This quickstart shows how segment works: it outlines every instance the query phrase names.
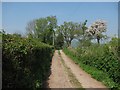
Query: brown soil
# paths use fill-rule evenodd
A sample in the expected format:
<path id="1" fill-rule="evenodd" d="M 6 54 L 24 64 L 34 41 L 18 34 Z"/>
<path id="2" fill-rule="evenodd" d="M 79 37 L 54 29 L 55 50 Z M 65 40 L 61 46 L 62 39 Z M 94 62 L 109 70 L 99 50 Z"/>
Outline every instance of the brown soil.
<path id="1" fill-rule="evenodd" d="M 49 78 L 48 83 L 49 84 L 48 87 L 51 88 L 72 88 L 72 87 L 71 83 L 70 83 L 68 78 L 65 72 L 64 67 L 61 62 L 61 59 L 58 54 L 58 51 L 56 50 L 53 57 L 52 61 L 51 70 L 51 74 Z"/>

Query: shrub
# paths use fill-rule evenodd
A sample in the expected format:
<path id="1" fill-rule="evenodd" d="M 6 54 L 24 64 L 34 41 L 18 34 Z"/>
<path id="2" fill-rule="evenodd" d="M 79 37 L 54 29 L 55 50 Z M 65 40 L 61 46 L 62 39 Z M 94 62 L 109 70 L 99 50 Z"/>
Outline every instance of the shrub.
<path id="1" fill-rule="evenodd" d="M 3 82 L 2 85 L 3 88 L 33 88 L 33 89 L 42 87 L 43 84 L 45 79 L 46 79 L 48 72 L 49 71 L 52 58 L 53 52 L 53 47 L 40 42 L 37 40 L 27 38 L 23 38 L 19 36 L 8 34 L 3 34 L 3 36 L 2 41 L 3 39 L 2 48 L 2 82 Z"/>

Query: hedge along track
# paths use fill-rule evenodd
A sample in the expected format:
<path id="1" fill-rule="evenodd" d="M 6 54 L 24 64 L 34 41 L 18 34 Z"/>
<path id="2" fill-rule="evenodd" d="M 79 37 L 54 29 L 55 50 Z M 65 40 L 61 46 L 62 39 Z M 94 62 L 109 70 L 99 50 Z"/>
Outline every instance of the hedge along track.
<path id="1" fill-rule="evenodd" d="M 61 56 L 61 54 L 59 50 L 58 49 L 58 53 L 60 57 L 62 63 L 64 67 L 65 73 L 68 75 L 69 81 L 72 85 L 73 87 L 74 88 L 82 90 L 86 90 L 82 88 L 81 84 L 76 78 L 74 74 L 72 73 L 70 68 L 68 68 L 63 59 Z"/>

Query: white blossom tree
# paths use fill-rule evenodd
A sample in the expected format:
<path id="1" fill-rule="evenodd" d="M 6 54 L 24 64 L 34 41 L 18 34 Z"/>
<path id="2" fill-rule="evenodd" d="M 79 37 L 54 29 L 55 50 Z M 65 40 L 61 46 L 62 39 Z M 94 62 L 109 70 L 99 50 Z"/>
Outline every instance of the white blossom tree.
<path id="1" fill-rule="evenodd" d="M 99 44 L 100 43 L 100 39 L 105 38 L 107 36 L 102 33 L 105 32 L 106 32 L 107 28 L 106 22 L 102 20 L 98 20 L 94 22 L 86 31 L 86 35 L 90 37 L 90 38 L 94 38 L 97 39 L 97 43 Z"/>

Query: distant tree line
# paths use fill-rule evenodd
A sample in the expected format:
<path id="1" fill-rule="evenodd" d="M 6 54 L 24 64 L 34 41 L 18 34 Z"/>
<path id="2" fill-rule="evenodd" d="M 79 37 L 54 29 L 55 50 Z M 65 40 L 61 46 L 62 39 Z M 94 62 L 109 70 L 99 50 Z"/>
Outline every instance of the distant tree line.
<path id="1" fill-rule="evenodd" d="M 100 40 L 103 39 L 107 38 L 107 36 L 103 33 L 106 32 L 107 28 L 106 22 L 102 20 L 98 20 L 96 21 L 89 27 L 86 26 L 87 22 L 87 20 L 86 20 L 83 22 L 78 23 L 76 22 L 67 22 L 65 21 L 62 25 L 58 25 L 57 23 L 57 19 L 56 16 L 49 16 L 44 18 L 39 18 L 31 21 L 29 22 L 28 23 L 26 27 L 27 32 L 27 36 L 31 38 L 35 38 L 40 40 L 42 42 L 50 45 L 54 45 L 58 49 L 63 47 L 64 46 L 68 47 L 71 46 L 71 43 L 73 39 L 77 39 L 77 40 L 82 43 L 81 44 L 82 46 L 89 45 L 90 45 L 91 41 L 91 40 L 96 39 L 98 44 L 100 44 Z"/>

